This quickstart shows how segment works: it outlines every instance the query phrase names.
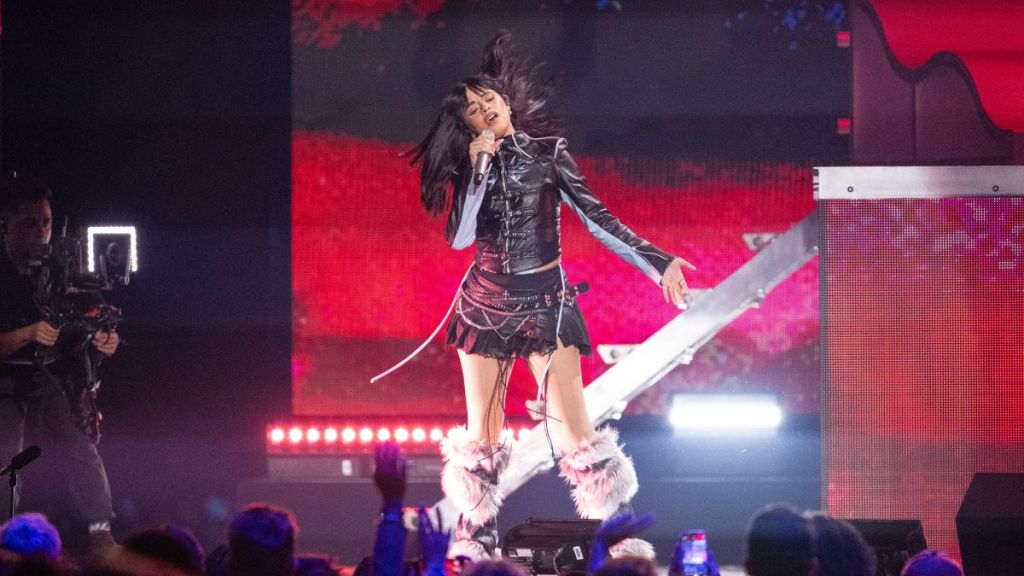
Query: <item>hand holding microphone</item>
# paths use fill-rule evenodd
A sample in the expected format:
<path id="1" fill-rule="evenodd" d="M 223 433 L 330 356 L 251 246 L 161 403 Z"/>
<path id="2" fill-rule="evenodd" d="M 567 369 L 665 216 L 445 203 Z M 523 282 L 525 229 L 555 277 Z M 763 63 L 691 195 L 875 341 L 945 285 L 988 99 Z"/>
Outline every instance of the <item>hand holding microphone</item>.
<path id="1" fill-rule="evenodd" d="M 495 153 L 502 142 L 501 139 L 495 141 L 495 135 L 493 131 L 489 129 L 485 129 L 471 143 L 469 149 L 469 155 L 474 167 L 474 183 L 478 185 L 482 182 L 486 176 L 490 162 Z"/>

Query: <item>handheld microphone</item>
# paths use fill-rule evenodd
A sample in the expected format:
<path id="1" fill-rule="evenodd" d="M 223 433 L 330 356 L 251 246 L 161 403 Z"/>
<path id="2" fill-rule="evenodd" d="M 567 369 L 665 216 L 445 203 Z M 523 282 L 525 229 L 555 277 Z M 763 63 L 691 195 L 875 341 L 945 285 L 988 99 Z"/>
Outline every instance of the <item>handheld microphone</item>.
<path id="1" fill-rule="evenodd" d="M 0 471 L 0 476 L 1 476 L 10 472 L 19 470 L 39 457 L 42 452 L 40 447 L 34 444 L 13 457 L 10 464 Z"/>
<path id="2" fill-rule="evenodd" d="M 474 167 L 474 183 L 478 185 L 483 182 L 488 170 L 492 155 L 482 151 L 478 153 Z M 494 133 L 490 128 L 483 130 L 481 134 L 493 140 L 496 137 Z"/>

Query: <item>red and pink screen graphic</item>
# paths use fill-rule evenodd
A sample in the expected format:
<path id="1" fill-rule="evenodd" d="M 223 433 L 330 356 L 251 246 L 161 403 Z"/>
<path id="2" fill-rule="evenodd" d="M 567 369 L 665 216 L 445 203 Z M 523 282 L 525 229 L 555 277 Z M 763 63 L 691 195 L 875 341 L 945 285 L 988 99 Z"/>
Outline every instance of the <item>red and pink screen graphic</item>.
<path id="1" fill-rule="evenodd" d="M 827 344 L 823 439 L 828 512 L 843 518 L 922 520 L 929 546 L 955 552 L 958 548 L 954 519 L 974 472 L 1024 472 L 1024 198 L 952 198 L 931 200 L 828 201 L 824 205 L 826 229 L 822 275 L 825 286 L 824 333 Z"/>

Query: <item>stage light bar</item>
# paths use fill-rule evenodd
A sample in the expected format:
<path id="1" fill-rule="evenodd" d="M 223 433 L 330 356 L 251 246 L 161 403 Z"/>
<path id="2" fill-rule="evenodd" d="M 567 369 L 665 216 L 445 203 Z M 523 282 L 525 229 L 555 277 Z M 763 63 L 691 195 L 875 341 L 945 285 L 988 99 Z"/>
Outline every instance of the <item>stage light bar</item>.
<path id="1" fill-rule="evenodd" d="M 270 433 L 270 439 L 271 443 L 276 445 L 282 443 L 285 439 L 285 432 L 283 428 L 277 427 L 273 427 Z"/>
<path id="2" fill-rule="evenodd" d="M 746 395 L 676 394 L 673 398 L 669 419 L 674 428 L 685 431 L 756 432 L 774 432 L 783 420 L 783 413 L 775 396 L 767 394 L 754 394 Z"/>
<path id="3" fill-rule="evenodd" d="M 373 454 L 375 443 L 390 441 L 400 444 L 403 451 L 411 453 L 436 453 L 441 442 L 456 429 L 452 421 L 411 421 L 395 423 L 390 419 L 386 420 L 382 418 L 347 421 L 307 421 L 273 424 L 266 428 L 266 444 L 268 452 L 278 454 Z M 531 428 L 524 419 L 516 421 L 507 421 L 508 427 L 501 432 L 500 441 L 505 442 L 522 442 L 531 434 Z"/>
<path id="4" fill-rule="evenodd" d="M 98 259 L 95 248 L 96 236 L 105 234 L 112 235 L 129 235 L 129 257 L 128 264 L 131 272 L 138 272 L 137 237 L 135 226 L 91 226 L 87 228 L 87 264 L 89 272 L 96 272 L 96 263 Z"/>

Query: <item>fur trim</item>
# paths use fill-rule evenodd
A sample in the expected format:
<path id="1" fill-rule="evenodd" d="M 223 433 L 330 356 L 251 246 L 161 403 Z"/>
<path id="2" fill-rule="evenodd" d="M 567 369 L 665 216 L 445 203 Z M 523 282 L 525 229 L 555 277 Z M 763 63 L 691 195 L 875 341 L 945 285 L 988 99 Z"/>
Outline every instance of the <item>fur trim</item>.
<path id="1" fill-rule="evenodd" d="M 609 552 L 613 558 L 628 557 L 639 557 L 653 560 L 657 559 L 653 545 L 648 541 L 638 538 L 628 538 L 611 547 Z"/>
<path id="2" fill-rule="evenodd" d="M 467 557 L 474 562 L 482 560 L 489 560 L 493 559 L 479 542 L 471 539 L 460 539 L 454 541 L 450 546 L 447 553 L 447 557 L 453 559 L 463 556 Z"/>
<path id="3" fill-rule="evenodd" d="M 455 505 L 465 519 L 476 525 L 482 525 L 495 518 L 502 503 L 502 499 L 492 479 L 496 479 L 507 463 L 508 451 L 490 447 L 486 442 L 469 440 L 464 427 L 459 427 L 440 444 L 444 463 L 441 474 L 441 484 L 444 493 Z"/>
<path id="4" fill-rule="evenodd" d="M 598 431 L 593 441 L 585 441 L 580 446 L 564 455 L 560 464 L 561 474 L 573 488 L 572 495 L 578 514 L 584 518 L 606 520 L 617 512 L 621 505 L 628 503 L 638 490 L 638 482 L 632 461 L 622 451 L 619 445 L 617 431 L 607 427 Z"/>
<path id="5" fill-rule="evenodd" d="M 450 462 L 467 469 L 472 470 L 480 467 L 489 472 L 495 469 L 503 469 L 508 460 L 509 452 L 500 446 L 492 446 L 483 441 L 470 440 L 466 426 L 458 426 L 452 430 L 450 434 L 442 440 L 440 446 L 443 459 L 446 463 Z"/>
<path id="6" fill-rule="evenodd" d="M 613 457 L 617 453 L 622 453 L 618 444 L 618 433 L 614 428 L 605 427 L 595 432 L 593 440 L 585 440 L 578 446 L 564 453 L 561 459 L 560 464 L 562 475 L 574 485 L 580 482 L 576 471 L 586 472 L 593 465 Z"/>

